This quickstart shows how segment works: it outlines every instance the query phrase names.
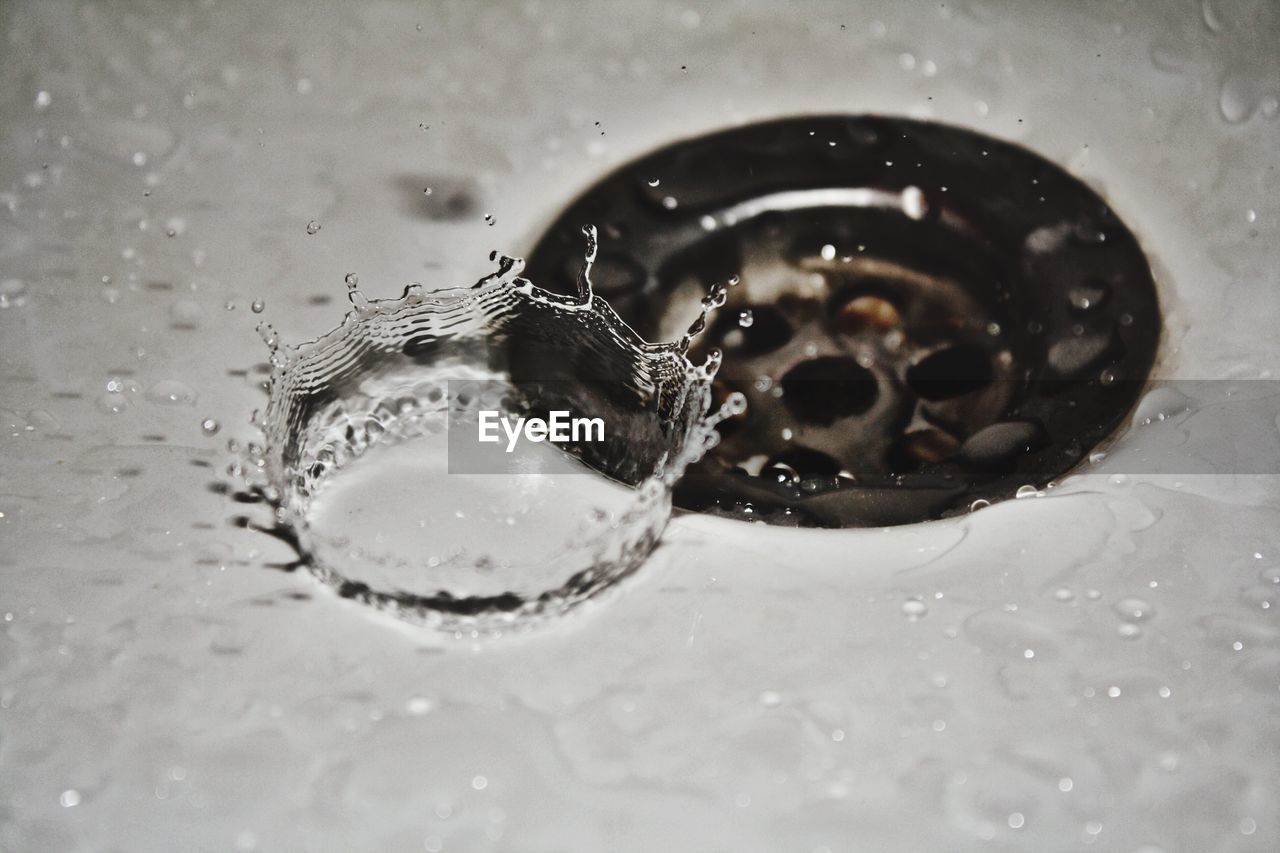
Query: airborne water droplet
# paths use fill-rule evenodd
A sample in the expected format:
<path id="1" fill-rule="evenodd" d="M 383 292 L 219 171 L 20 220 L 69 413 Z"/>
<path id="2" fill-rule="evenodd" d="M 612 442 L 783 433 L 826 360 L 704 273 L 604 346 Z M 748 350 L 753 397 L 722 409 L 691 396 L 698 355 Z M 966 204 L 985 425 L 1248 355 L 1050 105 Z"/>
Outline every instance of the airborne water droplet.
<path id="1" fill-rule="evenodd" d="M 265 304 L 263 300 L 259 299 L 252 302 L 251 307 L 252 313 L 259 314 L 263 312 L 265 308 Z"/>
<path id="2" fill-rule="evenodd" d="M 207 418 L 202 421 L 201 428 L 205 435 L 212 436 L 218 433 L 220 429 L 220 424 L 215 418 Z"/>
<path id="3" fill-rule="evenodd" d="M 306 233 L 309 235 L 313 235 L 319 232 L 321 225 L 317 220 L 310 220 L 306 226 Z"/>

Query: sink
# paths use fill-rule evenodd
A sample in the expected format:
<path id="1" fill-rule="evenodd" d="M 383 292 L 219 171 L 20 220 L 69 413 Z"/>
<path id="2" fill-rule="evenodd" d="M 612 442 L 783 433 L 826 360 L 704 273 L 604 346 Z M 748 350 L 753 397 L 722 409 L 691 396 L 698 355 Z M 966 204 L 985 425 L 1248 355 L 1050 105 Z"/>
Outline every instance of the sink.
<path id="1" fill-rule="evenodd" d="M 1279 370 L 1280 10 L 1271 2 L 892 3 L 558 4 L 552 2 L 309 5 L 288 1 L 246 10 L 208 1 L 180 5 L 14 4 L 1 8 L 0 329 L 0 848 L 11 850 L 845 851 L 952 850 L 1272 851 L 1280 847 L 1280 416 Z M 615 170 L 673 143 L 761 122 L 816 115 L 881 117 L 957 127 L 1034 152 L 1095 193 L 1124 223 L 1151 268 L 1162 323 L 1148 375 L 1114 432 L 1071 467 L 1028 482 L 1023 496 L 917 523 L 809 530 L 690 511 L 675 515 L 654 554 L 630 577 L 550 626 L 498 636 L 425 630 L 337 595 L 296 566 L 296 550 L 247 521 L 262 509 L 219 485 L 253 432 L 270 366 L 255 327 L 265 320 L 285 342 L 316 338 L 342 320 L 349 273 L 372 298 L 469 285 L 492 273 L 491 250 L 527 256 L 572 201 Z"/>

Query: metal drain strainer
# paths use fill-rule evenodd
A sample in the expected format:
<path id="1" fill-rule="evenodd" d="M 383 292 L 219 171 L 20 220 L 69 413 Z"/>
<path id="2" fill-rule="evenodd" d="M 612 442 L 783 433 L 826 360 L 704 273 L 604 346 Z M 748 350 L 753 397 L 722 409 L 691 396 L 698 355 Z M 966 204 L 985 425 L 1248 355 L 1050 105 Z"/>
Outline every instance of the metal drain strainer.
<path id="1" fill-rule="evenodd" d="M 1161 320 L 1151 271 L 1134 237 L 1096 193 L 1052 163 L 1020 147 L 945 125 L 863 116 L 794 118 L 746 126 L 671 145 L 613 172 L 572 203 L 540 239 L 528 266 L 533 281 L 573 283 L 581 260 L 581 225 L 594 222 L 603 235 L 594 277 L 597 291 L 645 338 L 664 339 L 684 328 L 710 283 L 740 280 L 699 346 L 724 349 L 719 389 L 747 394 L 749 410 L 721 427 L 722 445 L 687 474 L 674 495 L 679 507 L 787 524 L 835 527 L 888 525 L 926 520 L 1013 495 L 1021 485 L 1040 485 L 1070 469 L 1119 424 L 1139 393 L 1154 358 Z"/>

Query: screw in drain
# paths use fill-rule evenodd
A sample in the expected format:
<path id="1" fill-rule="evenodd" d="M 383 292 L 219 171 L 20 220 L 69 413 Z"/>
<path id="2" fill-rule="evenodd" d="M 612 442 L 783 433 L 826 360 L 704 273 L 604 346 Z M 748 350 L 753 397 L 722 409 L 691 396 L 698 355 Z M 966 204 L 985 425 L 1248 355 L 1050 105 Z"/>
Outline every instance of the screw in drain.
<path id="1" fill-rule="evenodd" d="M 951 126 L 895 118 L 838 116 L 785 119 L 740 127 L 673 144 L 618 169 L 579 196 L 545 232 L 532 254 L 528 273 L 535 282 L 572 286 L 580 260 L 580 225 L 598 224 L 603 240 L 594 275 L 596 289 L 646 339 L 666 339 L 685 326 L 709 284 L 738 278 L 729 301 L 696 346 L 724 350 L 719 392 L 742 391 L 749 400 L 748 412 L 721 425 L 722 444 L 686 475 L 674 497 L 681 508 L 793 525 L 847 527 L 911 523 L 966 510 L 974 501 L 1007 499 L 1024 484 L 1042 485 L 1068 471 L 1118 427 L 1140 392 L 1153 362 L 1162 324 L 1151 270 L 1134 236 L 1095 192 L 1057 166 L 1024 148 Z"/>

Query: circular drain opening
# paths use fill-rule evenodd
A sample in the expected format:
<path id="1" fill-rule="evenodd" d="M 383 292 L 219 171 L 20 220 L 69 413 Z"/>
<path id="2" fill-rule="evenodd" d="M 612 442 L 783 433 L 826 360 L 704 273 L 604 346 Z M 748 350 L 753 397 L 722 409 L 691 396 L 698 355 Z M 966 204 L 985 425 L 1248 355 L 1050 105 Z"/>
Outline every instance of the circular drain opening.
<path id="1" fill-rule="evenodd" d="M 966 510 L 974 501 L 1004 499 L 1028 483 L 1041 485 L 1069 470 L 1118 426 L 1135 401 L 1152 364 L 1160 330 L 1159 304 L 1149 267 L 1133 235 L 1096 193 L 1055 165 L 1022 148 L 957 128 L 907 120 L 865 116 L 785 119 L 737 128 L 671 145 L 614 171 L 573 202 L 537 243 L 528 268 L 533 281 L 572 286 L 580 259 L 580 225 L 597 223 L 604 239 L 594 284 L 626 321 L 648 339 L 667 339 L 687 325 L 708 285 L 737 278 L 727 304 L 696 346 L 724 350 L 718 393 L 741 391 L 750 401 L 746 414 L 721 424 L 722 444 L 688 473 L 674 494 L 678 507 L 785 524 L 837 527 L 907 524 Z"/>

